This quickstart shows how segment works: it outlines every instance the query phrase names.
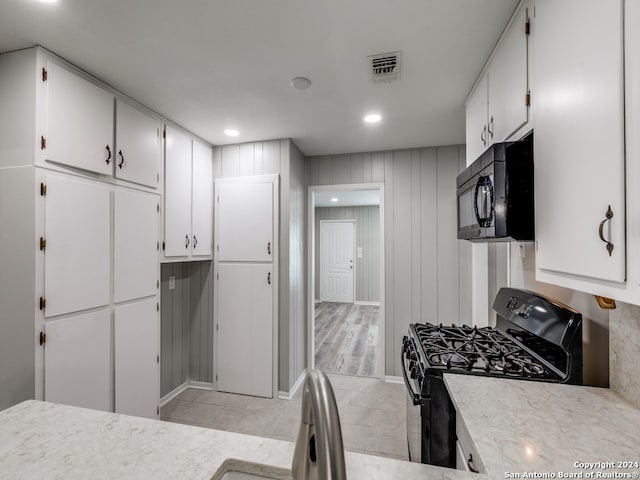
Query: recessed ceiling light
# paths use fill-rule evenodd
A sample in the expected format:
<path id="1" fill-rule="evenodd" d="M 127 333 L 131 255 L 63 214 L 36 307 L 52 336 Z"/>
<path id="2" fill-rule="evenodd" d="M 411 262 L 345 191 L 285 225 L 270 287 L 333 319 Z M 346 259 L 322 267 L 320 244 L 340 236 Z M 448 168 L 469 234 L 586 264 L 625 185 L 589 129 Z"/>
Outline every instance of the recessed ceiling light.
<path id="1" fill-rule="evenodd" d="M 380 114 L 369 114 L 364 117 L 364 121 L 367 123 L 376 123 L 380 121 L 381 121 L 382 118 Z"/>
<path id="2" fill-rule="evenodd" d="M 234 129 L 228 129 L 224 130 L 225 135 L 230 136 L 237 136 L 239 135 L 239 131 Z"/>
<path id="3" fill-rule="evenodd" d="M 339 199 L 337 197 L 333 197 L 329 199 L 331 200 L 329 201 L 334 202 L 338 202 Z"/>
<path id="4" fill-rule="evenodd" d="M 41 3 L 57 3 L 57 0 L 37 0 Z"/>
<path id="5" fill-rule="evenodd" d="M 295 77 L 290 81 L 290 85 L 294 88 L 298 90 L 304 90 L 310 87 L 311 83 L 311 82 L 308 78 L 304 77 Z"/>

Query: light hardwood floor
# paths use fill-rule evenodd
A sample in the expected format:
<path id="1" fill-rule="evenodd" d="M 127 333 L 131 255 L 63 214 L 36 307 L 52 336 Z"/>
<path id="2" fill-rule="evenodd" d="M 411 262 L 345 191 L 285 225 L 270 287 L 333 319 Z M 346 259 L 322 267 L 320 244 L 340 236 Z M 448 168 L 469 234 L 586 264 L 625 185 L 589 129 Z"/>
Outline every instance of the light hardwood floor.
<path id="1" fill-rule="evenodd" d="M 315 304 L 315 366 L 329 373 L 375 377 L 379 377 L 379 357 L 380 353 L 379 336 L 379 306 L 323 302 Z"/>
<path id="2" fill-rule="evenodd" d="M 345 450 L 407 460 L 406 414 L 405 387 L 401 384 L 392 384 L 369 378 L 340 375 L 329 375 L 337 402 Z M 188 389 L 163 407 L 160 412 L 162 420 L 295 442 L 300 424 L 301 412 L 301 387 L 292 400 L 269 399 L 204 390 Z"/>

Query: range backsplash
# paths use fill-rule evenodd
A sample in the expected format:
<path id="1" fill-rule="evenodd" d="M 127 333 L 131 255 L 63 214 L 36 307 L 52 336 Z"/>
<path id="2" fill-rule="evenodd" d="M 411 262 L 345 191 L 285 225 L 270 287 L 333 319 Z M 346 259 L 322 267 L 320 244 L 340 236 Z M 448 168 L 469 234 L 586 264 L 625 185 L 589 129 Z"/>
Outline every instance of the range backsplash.
<path id="1" fill-rule="evenodd" d="M 640 362 L 640 306 L 631 305 L 617 302 L 617 308 L 610 312 L 609 328 L 610 362 L 610 388 L 614 390 L 627 401 L 640 408 Z"/>

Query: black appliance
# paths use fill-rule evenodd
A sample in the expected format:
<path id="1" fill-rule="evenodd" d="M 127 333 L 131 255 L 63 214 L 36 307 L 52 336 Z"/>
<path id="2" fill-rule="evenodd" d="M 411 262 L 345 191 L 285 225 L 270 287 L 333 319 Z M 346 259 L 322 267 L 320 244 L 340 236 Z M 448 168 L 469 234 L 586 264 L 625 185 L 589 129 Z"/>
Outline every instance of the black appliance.
<path id="1" fill-rule="evenodd" d="M 458 219 L 458 238 L 478 242 L 503 241 L 534 241 L 534 189 L 533 154 L 533 132 L 518 142 L 495 144 L 468 167 L 457 177 Z"/>
<path id="2" fill-rule="evenodd" d="M 407 426 L 409 457 L 413 461 L 452 468 L 456 468 L 456 417 L 454 407 L 444 384 L 443 373 L 456 373 L 522 380 L 575 384 L 582 384 L 582 319 L 581 314 L 550 299 L 529 291 L 502 287 L 496 296 L 493 307 L 497 314 L 496 327 L 447 326 L 424 323 L 411 324 L 403 342 L 401 363 L 405 385 L 408 391 Z"/>

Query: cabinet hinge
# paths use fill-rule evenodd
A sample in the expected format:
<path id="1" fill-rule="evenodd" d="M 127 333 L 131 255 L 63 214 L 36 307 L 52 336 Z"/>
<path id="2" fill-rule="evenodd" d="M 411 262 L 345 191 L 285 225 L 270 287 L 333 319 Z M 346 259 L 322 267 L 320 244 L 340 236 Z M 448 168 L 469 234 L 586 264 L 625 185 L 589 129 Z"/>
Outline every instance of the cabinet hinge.
<path id="1" fill-rule="evenodd" d="M 161 243 L 157 242 L 157 251 L 161 250 L 160 249 L 160 244 Z"/>
<path id="2" fill-rule="evenodd" d="M 217 252 L 219 252 L 219 243 L 216 248 Z"/>
<path id="3" fill-rule="evenodd" d="M 219 324 L 216 324 L 216 331 L 220 330 L 219 329 Z"/>
<path id="4" fill-rule="evenodd" d="M 47 149 L 46 148 L 46 138 L 43 136 L 41 136 L 40 143 L 41 150 Z"/>
<path id="5" fill-rule="evenodd" d="M 219 280 L 219 273 L 216 274 L 216 279 Z"/>
<path id="6" fill-rule="evenodd" d="M 159 310 L 159 303 L 156 304 L 157 310 L 158 312 Z"/>
<path id="7" fill-rule="evenodd" d="M 159 173 L 157 173 L 157 183 L 159 183 Z"/>
<path id="8" fill-rule="evenodd" d="M 160 285 L 160 283 L 158 279 L 157 281 L 157 289 L 159 289 Z"/>
<path id="9" fill-rule="evenodd" d="M 157 411 L 157 415 L 159 415 L 159 406 L 157 406 L 156 413 Z"/>
<path id="10" fill-rule="evenodd" d="M 161 212 L 160 211 L 160 206 L 161 205 L 157 204 L 157 213 Z"/>
<path id="11" fill-rule="evenodd" d="M 39 335 L 39 343 L 41 346 L 45 344 L 46 342 L 46 333 L 42 332 L 40 332 Z"/>
<path id="12" fill-rule="evenodd" d="M 527 92 L 526 96 L 525 101 L 526 106 L 529 107 L 531 102 L 531 96 L 530 92 Z"/>
<path id="13" fill-rule="evenodd" d="M 527 19 L 525 25 L 525 33 L 527 36 L 530 35 L 530 19 Z"/>
<path id="14" fill-rule="evenodd" d="M 216 383 L 218 380 L 218 374 L 216 374 L 216 378 L 215 376 L 216 379 Z"/>
<path id="15" fill-rule="evenodd" d="M 217 202 L 219 203 L 220 202 L 219 195 L 217 197 Z"/>
<path id="16" fill-rule="evenodd" d="M 47 69 L 43 67 L 42 70 L 42 81 L 45 82 L 48 80 L 48 73 Z"/>
<path id="17" fill-rule="evenodd" d="M 44 297 L 40 297 L 39 300 L 39 308 L 40 310 L 44 310 L 46 307 L 46 300 Z"/>
<path id="18" fill-rule="evenodd" d="M 47 191 L 47 187 L 46 184 L 42 183 L 40 183 L 40 195 L 42 196 L 46 196 Z"/>
<path id="19" fill-rule="evenodd" d="M 39 246 L 41 251 L 44 251 L 46 248 L 46 239 L 42 237 L 40 237 Z"/>
<path id="20" fill-rule="evenodd" d="M 160 362 L 160 358 L 158 354 L 157 356 L 157 362 L 159 365 Z"/>

